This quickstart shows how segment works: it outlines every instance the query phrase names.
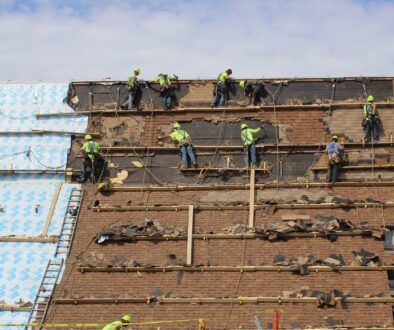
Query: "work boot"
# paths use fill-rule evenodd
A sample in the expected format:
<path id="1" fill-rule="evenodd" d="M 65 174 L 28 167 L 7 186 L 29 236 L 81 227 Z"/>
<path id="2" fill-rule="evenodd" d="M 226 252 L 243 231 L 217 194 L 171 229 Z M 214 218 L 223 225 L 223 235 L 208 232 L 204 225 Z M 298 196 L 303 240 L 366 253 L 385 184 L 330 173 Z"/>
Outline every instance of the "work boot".
<path id="1" fill-rule="evenodd" d="M 86 180 L 84 178 L 80 178 L 80 176 L 77 180 L 78 183 L 84 183 Z"/>
<path id="2" fill-rule="evenodd" d="M 193 162 L 192 164 L 194 168 L 198 168 L 198 166 L 197 162 Z"/>

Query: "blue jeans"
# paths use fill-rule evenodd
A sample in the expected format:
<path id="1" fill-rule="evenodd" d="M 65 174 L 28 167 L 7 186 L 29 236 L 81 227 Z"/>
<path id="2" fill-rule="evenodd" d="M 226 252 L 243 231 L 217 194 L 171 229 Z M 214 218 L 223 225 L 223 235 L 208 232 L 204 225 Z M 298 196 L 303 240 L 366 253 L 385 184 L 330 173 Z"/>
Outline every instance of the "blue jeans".
<path id="1" fill-rule="evenodd" d="M 378 122 L 373 120 L 366 120 L 364 128 L 364 136 L 365 140 L 369 139 L 371 136 L 372 134 L 374 140 L 379 140 L 379 131 Z"/>
<path id="2" fill-rule="evenodd" d="M 192 164 L 196 163 L 195 155 L 194 154 L 192 145 L 188 145 L 184 144 L 181 148 L 182 160 L 183 165 L 186 167 L 188 167 L 188 157 L 189 157 Z"/>
<path id="3" fill-rule="evenodd" d="M 218 105 L 222 107 L 225 106 L 227 98 L 227 93 L 222 87 L 218 86 L 216 88 L 216 93 L 211 103 L 212 108 L 213 107 L 217 107 Z"/>
<path id="4" fill-rule="evenodd" d="M 256 152 L 256 148 L 255 144 L 250 144 L 252 145 L 244 146 L 245 160 L 245 166 L 248 167 L 250 162 L 253 165 L 257 165 Z"/>
<path id="5" fill-rule="evenodd" d="M 163 106 L 168 109 L 171 108 L 172 104 L 172 92 L 169 88 L 168 90 L 163 90 L 162 92 L 163 102 Z"/>

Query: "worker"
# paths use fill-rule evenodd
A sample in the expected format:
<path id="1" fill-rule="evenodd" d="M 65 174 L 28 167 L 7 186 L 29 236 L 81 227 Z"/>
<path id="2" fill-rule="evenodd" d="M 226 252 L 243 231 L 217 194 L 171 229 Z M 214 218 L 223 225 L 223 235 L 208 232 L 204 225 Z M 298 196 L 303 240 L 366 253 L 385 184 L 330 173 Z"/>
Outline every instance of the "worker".
<path id="1" fill-rule="evenodd" d="M 244 95 L 249 98 L 249 105 L 251 105 L 255 106 L 260 105 L 261 101 L 261 99 L 265 93 L 264 85 L 262 81 L 257 80 L 251 81 L 243 80 L 239 82 L 240 88 L 244 90 Z"/>
<path id="2" fill-rule="evenodd" d="M 120 321 L 115 321 L 111 323 L 106 325 L 102 330 L 120 330 L 127 327 L 130 322 L 131 324 L 132 319 L 130 315 L 124 315 Z"/>
<path id="3" fill-rule="evenodd" d="M 379 139 L 379 134 L 380 118 L 376 109 L 376 105 L 374 102 L 374 98 L 371 94 L 367 98 L 367 104 L 365 104 L 363 108 L 364 116 L 362 124 L 364 128 L 364 142 L 368 142 L 372 136 L 374 141 L 378 141 Z"/>
<path id="4" fill-rule="evenodd" d="M 184 130 L 181 129 L 181 125 L 177 122 L 173 124 L 173 132 L 169 135 L 172 140 L 177 142 L 181 147 L 182 163 L 182 167 L 187 169 L 189 165 L 188 158 L 190 158 L 190 161 L 195 168 L 197 165 L 195 156 L 193 150 L 192 141 L 190 136 L 189 133 Z"/>
<path id="5" fill-rule="evenodd" d="M 175 99 L 175 95 L 171 80 L 178 80 L 178 78 L 175 74 L 173 75 L 164 74 L 160 73 L 156 78 L 155 80 L 160 84 L 160 96 L 163 97 L 163 105 L 165 110 L 171 109 L 174 103 Z"/>
<path id="6" fill-rule="evenodd" d="M 342 158 L 344 148 L 343 147 L 338 141 L 339 140 L 338 136 L 334 135 L 332 137 L 332 141 L 327 145 L 326 150 L 328 157 L 328 165 L 327 178 L 327 182 L 332 183 L 336 181 Z"/>
<path id="7" fill-rule="evenodd" d="M 232 74 L 232 69 L 228 69 L 225 71 L 220 73 L 217 79 L 216 84 L 214 90 L 214 97 L 211 103 L 211 108 L 216 107 L 219 105 L 221 107 L 225 106 L 228 96 L 228 90 L 229 84 L 231 80 L 230 77 Z"/>
<path id="8" fill-rule="evenodd" d="M 243 123 L 245 124 L 241 124 L 241 138 L 244 146 L 245 160 L 245 167 L 249 167 L 250 162 L 252 164 L 252 168 L 256 168 L 257 164 L 256 152 L 256 148 L 255 143 L 257 139 L 254 135 L 258 133 L 265 127 L 263 126 L 259 127 L 255 129 L 253 129 L 249 128 L 247 124 Z"/>
<path id="9" fill-rule="evenodd" d="M 78 181 L 81 183 L 85 182 L 87 179 L 87 168 L 91 168 L 91 178 L 95 178 L 96 174 L 101 173 L 103 169 L 105 162 L 99 153 L 100 151 L 100 145 L 92 140 L 92 136 L 89 134 L 85 134 L 85 143 L 82 145 L 81 149 L 83 153 L 85 158 L 83 163 L 80 177 Z"/>
<path id="10" fill-rule="evenodd" d="M 127 92 L 128 90 L 128 97 L 122 105 L 121 108 L 123 109 L 127 109 L 129 110 L 133 108 L 138 110 L 142 95 L 142 89 L 139 83 L 138 78 L 139 74 L 141 73 L 141 69 L 137 66 L 133 71 L 133 75 L 131 75 L 128 79 Z"/>

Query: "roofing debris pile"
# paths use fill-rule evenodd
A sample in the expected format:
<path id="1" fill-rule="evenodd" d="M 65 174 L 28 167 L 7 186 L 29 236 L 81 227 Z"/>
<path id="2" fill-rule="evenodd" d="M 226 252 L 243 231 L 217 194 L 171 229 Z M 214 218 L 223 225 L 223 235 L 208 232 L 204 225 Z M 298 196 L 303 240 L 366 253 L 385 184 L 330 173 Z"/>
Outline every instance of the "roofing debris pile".
<path id="1" fill-rule="evenodd" d="M 381 239 L 383 234 L 382 229 L 379 227 L 368 225 L 354 225 L 351 221 L 343 219 L 339 219 L 332 216 L 326 216 L 316 215 L 313 219 L 309 220 L 292 221 L 288 221 L 285 223 L 274 222 L 268 223 L 264 223 L 259 226 L 252 228 L 247 227 L 245 224 L 238 224 L 224 229 L 224 232 L 233 234 L 254 233 L 261 234 L 263 239 L 267 239 L 271 241 L 277 240 L 281 238 L 286 238 L 286 234 L 306 232 L 304 233 L 313 232 L 326 235 L 329 240 L 334 241 L 338 238 L 336 232 L 355 231 L 361 231 L 366 233 L 364 234 L 371 233 L 376 239 Z"/>
<path id="2" fill-rule="evenodd" d="M 113 226 L 105 230 L 97 235 L 96 240 L 97 243 L 101 244 L 105 242 L 124 240 L 131 241 L 137 240 L 140 237 L 156 237 L 160 236 L 173 237 L 183 236 L 187 235 L 187 230 L 170 227 L 164 227 L 159 221 L 153 220 L 145 219 L 144 223 L 139 225 L 128 224 L 124 225 L 117 226 Z"/>

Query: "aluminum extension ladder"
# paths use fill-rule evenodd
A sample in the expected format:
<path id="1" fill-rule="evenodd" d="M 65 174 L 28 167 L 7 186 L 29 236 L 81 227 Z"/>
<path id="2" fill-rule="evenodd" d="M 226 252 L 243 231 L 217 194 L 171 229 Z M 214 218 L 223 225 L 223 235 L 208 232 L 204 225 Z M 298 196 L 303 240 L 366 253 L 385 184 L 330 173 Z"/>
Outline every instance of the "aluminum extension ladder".
<path id="1" fill-rule="evenodd" d="M 28 320 L 28 324 L 37 323 L 42 324 L 46 317 L 50 302 L 62 269 L 64 262 L 63 258 L 59 261 L 53 261 L 49 260 L 42 280 L 37 294 Z M 31 327 L 26 326 L 24 330 L 35 329 L 41 330 L 43 326 Z"/>
<path id="2" fill-rule="evenodd" d="M 68 202 L 67 209 L 63 223 L 61 231 L 55 253 L 55 258 L 59 254 L 69 254 L 71 245 L 73 241 L 76 226 L 79 215 L 84 194 L 84 189 L 73 188 L 71 191 L 70 198 Z"/>

